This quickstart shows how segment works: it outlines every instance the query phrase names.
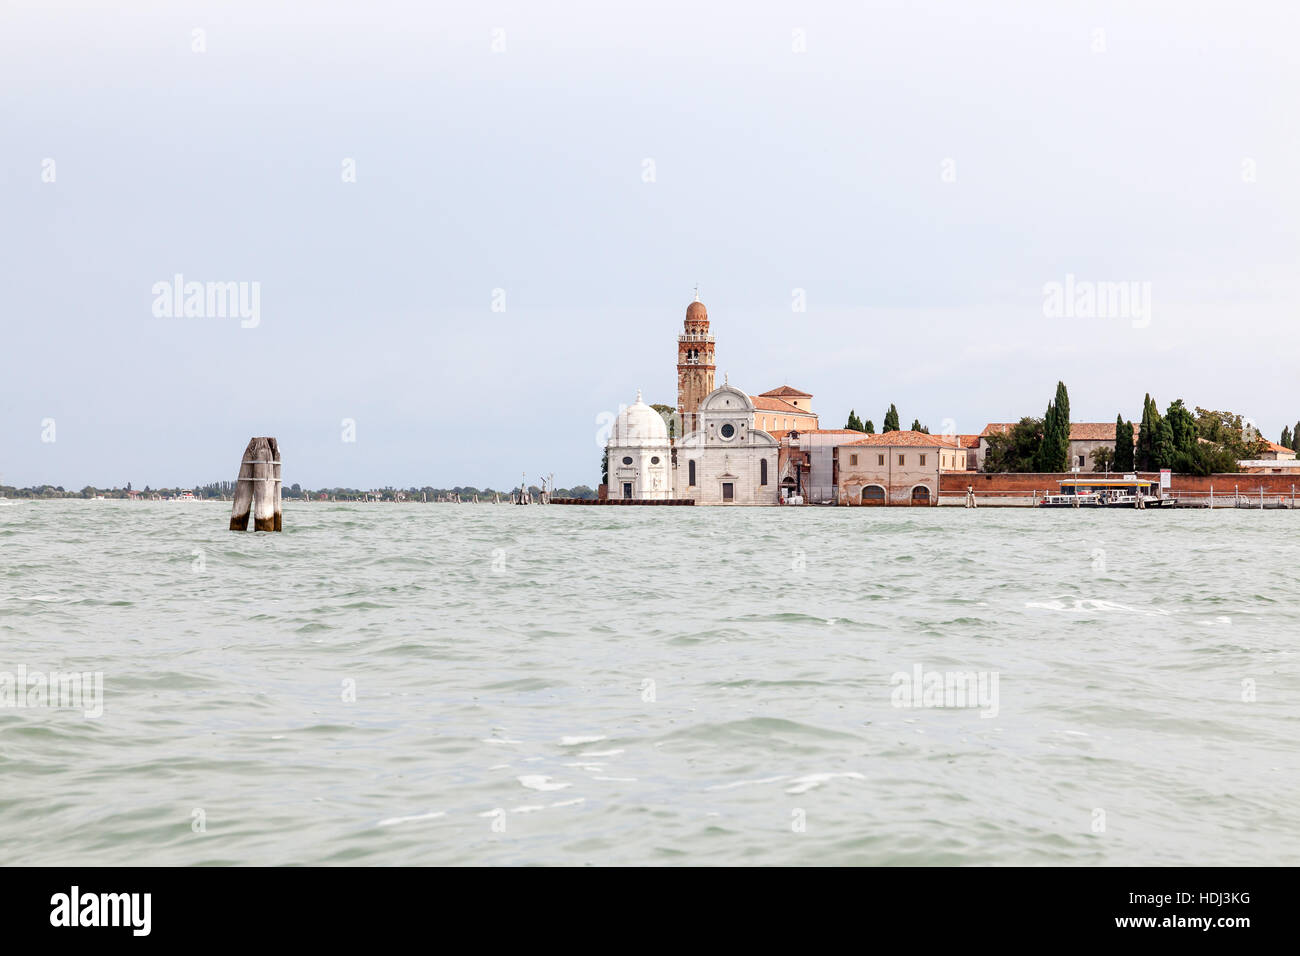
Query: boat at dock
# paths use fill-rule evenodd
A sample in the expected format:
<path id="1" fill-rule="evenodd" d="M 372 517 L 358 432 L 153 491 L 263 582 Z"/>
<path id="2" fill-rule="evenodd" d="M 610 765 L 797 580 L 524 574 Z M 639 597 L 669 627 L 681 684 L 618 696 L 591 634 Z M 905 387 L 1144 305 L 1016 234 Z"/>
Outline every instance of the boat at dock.
<path id="1" fill-rule="evenodd" d="M 1175 499 L 1163 497 L 1154 482 L 1131 475 L 1119 477 L 1106 476 L 1093 478 L 1077 477 L 1060 480 L 1060 493 L 1046 495 L 1037 507 L 1047 508 L 1130 508 L 1139 509 L 1169 507 L 1175 506 Z"/>

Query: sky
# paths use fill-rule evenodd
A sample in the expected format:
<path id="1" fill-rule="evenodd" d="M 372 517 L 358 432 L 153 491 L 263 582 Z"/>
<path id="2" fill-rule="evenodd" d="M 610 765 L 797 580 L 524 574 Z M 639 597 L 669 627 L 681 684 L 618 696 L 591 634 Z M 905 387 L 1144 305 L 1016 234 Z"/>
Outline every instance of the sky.
<path id="1" fill-rule="evenodd" d="M 889 403 L 937 431 L 979 432 L 985 423 L 1041 414 L 1063 379 L 1076 422 L 1140 418 L 1143 396 L 1247 414 L 1271 440 L 1299 419 L 1300 163 L 1300 5 L 1288 2 L 655 2 L 164 2 L 0 2 L 0 484 L 182 486 L 234 478 L 248 437 L 278 437 L 286 482 L 312 487 L 508 486 L 552 472 L 559 487 L 598 483 L 603 424 L 634 398 L 676 404 L 676 337 L 697 283 L 717 338 L 718 375 L 754 394 L 788 383 L 812 394 L 824 428 L 841 426 L 851 408 L 880 426 Z M 201 285 L 189 314 L 169 314 L 175 275 L 184 283 L 240 283 L 248 309 L 225 315 Z M 1088 299 L 1104 283 L 1132 283 L 1130 300 Z M 1071 289 L 1069 309 L 1052 304 L 1052 289 Z"/>

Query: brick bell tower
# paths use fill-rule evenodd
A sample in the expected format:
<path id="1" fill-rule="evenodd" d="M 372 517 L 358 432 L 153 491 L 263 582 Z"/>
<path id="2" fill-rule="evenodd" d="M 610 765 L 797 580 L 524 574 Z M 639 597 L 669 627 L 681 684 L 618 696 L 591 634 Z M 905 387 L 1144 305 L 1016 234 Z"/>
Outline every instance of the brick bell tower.
<path id="1" fill-rule="evenodd" d="M 699 298 L 697 285 L 695 299 L 687 308 L 683 331 L 678 338 L 678 411 L 681 421 L 681 433 L 678 438 L 697 429 L 697 413 L 702 401 L 715 387 L 715 337 L 710 333 L 707 310 Z"/>

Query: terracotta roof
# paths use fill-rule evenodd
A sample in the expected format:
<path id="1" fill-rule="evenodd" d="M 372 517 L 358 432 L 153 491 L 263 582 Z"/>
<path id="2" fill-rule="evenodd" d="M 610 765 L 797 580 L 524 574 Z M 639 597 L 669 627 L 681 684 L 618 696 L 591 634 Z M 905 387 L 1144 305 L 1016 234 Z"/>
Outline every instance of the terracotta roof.
<path id="1" fill-rule="evenodd" d="M 1267 441 L 1268 450 L 1275 452 L 1281 452 L 1294 453 L 1294 449 L 1284 445 L 1271 441 Z"/>
<path id="2" fill-rule="evenodd" d="M 978 448 L 981 435 L 968 434 L 966 435 L 957 435 L 960 446 L 966 448 Z"/>
<path id="3" fill-rule="evenodd" d="M 809 398 L 813 397 L 810 393 L 804 392 L 787 385 L 783 385 L 778 388 L 762 393 L 762 397 L 787 398 L 793 397 L 804 398 Z"/>
<path id="4" fill-rule="evenodd" d="M 764 411 L 777 412 L 794 415 L 816 417 L 816 415 L 807 409 L 802 409 L 780 399 L 761 396 L 751 396 L 751 400 L 754 404 L 756 409 Z"/>
<path id="5" fill-rule="evenodd" d="M 811 435 L 837 435 L 870 437 L 856 430 L 838 428 L 832 429 L 810 428 L 812 429 L 791 429 L 791 431 L 797 431 L 800 436 Z"/>
<path id="6" fill-rule="evenodd" d="M 954 436 L 935 435 L 905 430 L 872 435 L 864 435 L 860 439 L 843 442 L 842 445 L 862 445 L 888 447 L 944 447 L 953 448 L 957 447 Z"/>
<path id="7" fill-rule="evenodd" d="M 1115 422 L 1103 423 L 1088 423 L 1072 422 L 1070 426 L 1070 440 L 1078 441 L 1099 440 L 1115 440 Z M 985 437 L 995 434 L 1005 434 L 1018 423 L 989 423 L 981 433 L 979 437 Z"/>
<path id="8" fill-rule="evenodd" d="M 1071 423 L 1069 436 L 1070 440 L 1079 441 L 1099 440 L 1114 441 L 1116 437 L 1116 422 L 1107 423 Z"/>
<path id="9" fill-rule="evenodd" d="M 1016 423 L 988 423 L 980 434 L 980 437 L 986 437 L 995 434 L 1006 434 Z"/>

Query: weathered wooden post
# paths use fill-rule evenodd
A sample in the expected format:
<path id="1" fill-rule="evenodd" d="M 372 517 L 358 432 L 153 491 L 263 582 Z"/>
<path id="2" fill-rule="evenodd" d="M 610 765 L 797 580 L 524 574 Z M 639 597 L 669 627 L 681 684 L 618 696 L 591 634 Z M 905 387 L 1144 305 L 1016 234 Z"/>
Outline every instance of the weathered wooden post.
<path id="1" fill-rule="evenodd" d="M 273 479 L 270 484 L 273 492 L 273 530 L 279 533 L 282 529 L 282 493 L 281 458 L 276 438 L 272 437 L 268 439 L 271 451 L 271 459 L 274 463 L 273 468 Z"/>
<path id="2" fill-rule="evenodd" d="M 229 529 L 233 531 L 247 531 L 250 511 L 253 496 L 252 461 L 256 455 L 256 450 L 259 439 L 253 438 L 249 442 L 242 456 L 233 494 L 233 503 Z"/>
<path id="3" fill-rule="evenodd" d="M 255 531 L 281 531 L 280 455 L 276 438 L 251 438 L 242 458 L 234 494 L 230 530 L 247 531 L 251 509 Z"/>

